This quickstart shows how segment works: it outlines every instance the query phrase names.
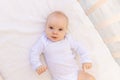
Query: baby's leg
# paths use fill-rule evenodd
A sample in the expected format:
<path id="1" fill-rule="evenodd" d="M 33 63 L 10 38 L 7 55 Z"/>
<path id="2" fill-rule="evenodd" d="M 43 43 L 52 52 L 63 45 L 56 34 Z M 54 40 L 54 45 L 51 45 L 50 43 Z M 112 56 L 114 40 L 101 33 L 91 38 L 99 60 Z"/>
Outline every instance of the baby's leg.
<path id="1" fill-rule="evenodd" d="M 81 71 L 80 71 L 78 75 L 78 80 L 95 80 L 95 78 L 93 76 L 88 73 Z"/>
<path id="2" fill-rule="evenodd" d="M 3 77 L 0 73 L 0 80 L 3 80 Z"/>

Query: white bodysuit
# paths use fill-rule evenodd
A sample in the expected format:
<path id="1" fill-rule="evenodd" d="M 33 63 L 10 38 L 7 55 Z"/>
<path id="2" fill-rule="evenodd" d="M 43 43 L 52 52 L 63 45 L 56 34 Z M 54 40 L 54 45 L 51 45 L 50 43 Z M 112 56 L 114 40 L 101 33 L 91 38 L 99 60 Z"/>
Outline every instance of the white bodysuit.
<path id="1" fill-rule="evenodd" d="M 34 69 L 38 68 L 42 64 L 40 60 L 40 54 L 43 53 L 45 57 L 48 68 L 52 76 L 53 80 L 77 80 L 78 76 L 78 66 L 75 59 L 75 54 L 73 54 L 73 50 L 80 54 L 81 58 L 80 56 L 80 62 L 83 63 L 87 62 L 91 62 L 91 61 L 88 57 L 88 53 L 84 48 L 83 50 L 82 46 L 73 40 L 70 35 L 66 35 L 64 39 L 60 41 L 54 42 L 53 42 L 48 39 L 47 38 L 45 34 L 43 34 L 38 41 L 33 47 L 31 51 L 30 56 L 31 63 Z"/>

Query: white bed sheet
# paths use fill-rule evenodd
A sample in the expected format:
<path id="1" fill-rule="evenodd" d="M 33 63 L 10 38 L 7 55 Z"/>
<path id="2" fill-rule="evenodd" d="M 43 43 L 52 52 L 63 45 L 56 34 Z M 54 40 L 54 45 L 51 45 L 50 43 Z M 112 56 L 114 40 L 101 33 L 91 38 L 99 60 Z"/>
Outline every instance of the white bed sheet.
<path id="1" fill-rule="evenodd" d="M 91 57 L 93 60 L 93 67 L 89 72 L 95 76 L 97 80 L 120 80 L 120 68 L 116 62 L 114 60 L 111 55 L 109 51 L 103 42 L 98 33 L 94 28 L 92 24 L 88 18 L 84 13 L 77 1 L 73 0 L 51 0 L 53 1 L 47 0 L 0 0 L 0 71 L 4 78 L 4 80 L 51 80 L 48 72 L 46 72 L 40 76 L 35 73 L 32 69 L 29 60 L 29 51 L 32 46 L 39 37 L 41 33 L 44 29 L 44 25 L 46 20 L 47 15 L 51 12 L 56 10 L 60 10 L 64 12 L 68 16 L 70 20 L 69 27 L 69 32 L 78 40 L 84 43 L 86 47 L 91 53 Z"/>

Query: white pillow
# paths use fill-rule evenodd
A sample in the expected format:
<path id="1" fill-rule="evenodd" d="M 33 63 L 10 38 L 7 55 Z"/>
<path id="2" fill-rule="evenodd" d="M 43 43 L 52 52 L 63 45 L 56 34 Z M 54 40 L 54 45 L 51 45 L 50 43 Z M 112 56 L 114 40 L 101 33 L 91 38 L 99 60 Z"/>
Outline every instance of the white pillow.
<path id="1" fill-rule="evenodd" d="M 113 59 L 110 53 L 101 39 L 99 35 L 88 18 L 84 13 L 77 1 L 73 0 L 0 0 L 0 7 L 1 5 L 0 12 L 1 12 L 0 17 L 0 71 L 4 77 L 5 80 L 51 80 L 50 75 L 46 72 L 40 76 L 35 73 L 36 72 L 32 70 L 29 60 L 29 50 L 30 50 L 32 46 L 39 37 L 41 32 L 44 30 L 46 18 L 49 13 L 53 11 L 58 10 L 63 11 L 69 18 L 69 31 L 73 36 L 75 38 L 80 41 L 84 43 L 87 49 L 91 52 L 91 56 L 93 60 L 93 67 L 89 72 L 95 76 L 97 80 L 120 80 L 119 73 L 120 75 L 120 68 L 116 62 Z"/>

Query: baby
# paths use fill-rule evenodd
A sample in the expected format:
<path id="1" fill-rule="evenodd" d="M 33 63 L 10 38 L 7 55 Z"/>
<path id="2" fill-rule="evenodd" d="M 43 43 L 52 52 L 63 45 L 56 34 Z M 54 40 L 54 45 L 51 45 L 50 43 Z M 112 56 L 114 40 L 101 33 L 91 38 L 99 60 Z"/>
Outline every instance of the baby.
<path id="1" fill-rule="evenodd" d="M 63 13 L 59 11 L 54 11 L 56 12 L 53 12 L 49 15 L 48 15 L 46 23 L 45 31 L 44 32 L 38 41 L 33 47 L 30 54 L 30 59 L 32 66 L 37 73 L 40 74 L 44 72 L 48 69 L 52 77 L 52 80 L 95 80 L 95 78 L 91 75 L 89 73 L 85 72 L 86 69 L 90 69 L 92 66 L 91 60 L 90 60 L 88 56 L 88 52 L 83 48 L 81 44 L 80 44 L 74 40 L 72 38 L 67 32 L 68 28 L 68 17 Z M 79 68 L 77 64 L 75 58 L 75 54 L 74 56 L 73 51 L 76 51 L 80 56 L 80 63 L 82 63 L 82 70 L 79 70 Z M 40 54 L 42 53 L 44 54 L 47 65 L 48 66 L 43 65 L 41 61 L 40 60 Z"/>

